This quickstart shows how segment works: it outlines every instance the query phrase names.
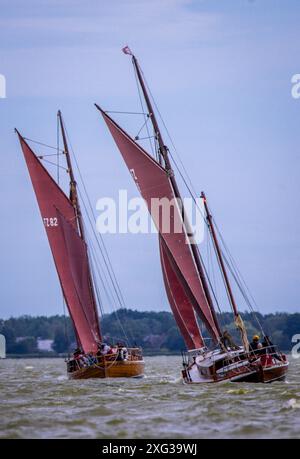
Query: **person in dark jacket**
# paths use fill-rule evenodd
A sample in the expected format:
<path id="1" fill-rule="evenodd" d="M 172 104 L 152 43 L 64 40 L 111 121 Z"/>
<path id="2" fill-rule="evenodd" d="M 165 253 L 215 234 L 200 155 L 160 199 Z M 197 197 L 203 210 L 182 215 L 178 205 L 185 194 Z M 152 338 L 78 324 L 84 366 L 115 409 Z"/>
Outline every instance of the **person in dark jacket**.
<path id="1" fill-rule="evenodd" d="M 250 350 L 253 351 L 254 354 L 260 354 L 261 351 L 260 351 L 262 347 L 262 342 L 261 344 L 259 335 L 254 335 L 251 343 L 250 344 Z"/>
<path id="2" fill-rule="evenodd" d="M 272 355 L 273 357 L 279 360 L 283 360 L 280 358 L 282 357 L 277 354 L 276 349 L 269 336 L 265 335 L 264 338 L 262 345 L 264 349 L 264 353 Z"/>

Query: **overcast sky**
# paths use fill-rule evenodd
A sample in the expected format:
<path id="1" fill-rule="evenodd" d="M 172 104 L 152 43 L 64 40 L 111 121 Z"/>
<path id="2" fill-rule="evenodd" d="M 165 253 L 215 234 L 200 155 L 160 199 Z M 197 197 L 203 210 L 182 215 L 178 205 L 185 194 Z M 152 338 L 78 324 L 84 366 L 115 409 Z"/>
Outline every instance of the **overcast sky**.
<path id="1" fill-rule="evenodd" d="M 293 99 L 291 93 L 291 77 L 300 73 L 300 4 L 298 0 L 222 0 L 117 0 L 109 2 L 96 0 L 47 0 L 0 0 L 0 73 L 6 77 L 7 99 L 0 99 L 0 122 L 1 296 L 0 317 L 62 313 L 62 300 L 56 273 L 27 170 L 13 128 L 17 127 L 24 135 L 52 145 L 56 145 L 56 111 L 61 108 L 94 208 L 99 197 L 117 195 L 119 189 L 127 189 L 130 196 L 137 196 L 137 190 L 109 133 L 93 104 L 97 102 L 106 109 L 135 111 L 140 109 L 130 58 L 120 51 L 128 43 L 138 57 L 160 110 L 197 191 L 205 190 L 218 225 L 258 303 L 262 312 L 299 311 L 300 285 L 300 224 L 299 205 L 300 99 Z M 168 309 L 160 267 L 156 235 L 104 235 L 105 241 L 128 307 L 151 310 Z M 123 116 L 117 119 L 134 134 L 133 121 Z M 109 312 L 110 306 L 103 297 L 105 309 Z"/>

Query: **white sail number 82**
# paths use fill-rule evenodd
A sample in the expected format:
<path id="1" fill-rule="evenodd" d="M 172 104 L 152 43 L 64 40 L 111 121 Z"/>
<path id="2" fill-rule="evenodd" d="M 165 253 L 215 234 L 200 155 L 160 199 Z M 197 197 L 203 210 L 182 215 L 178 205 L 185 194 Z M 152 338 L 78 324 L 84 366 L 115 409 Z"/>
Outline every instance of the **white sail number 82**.
<path id="1" fill-rule="evenodd" d="M 47 227 L 53 227 L 58 226 L 58 222 L 56 217 L 52 217 L 54 218 L 43 218 L 44 224 Z"/>

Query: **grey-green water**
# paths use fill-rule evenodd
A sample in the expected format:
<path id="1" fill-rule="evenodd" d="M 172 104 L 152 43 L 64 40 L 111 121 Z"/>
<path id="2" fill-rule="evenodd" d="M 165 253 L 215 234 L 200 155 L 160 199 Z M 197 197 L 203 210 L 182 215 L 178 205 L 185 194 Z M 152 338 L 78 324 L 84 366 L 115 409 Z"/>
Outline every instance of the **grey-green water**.
<path id="1" fill-rule="evenodd" d="M 189 386 L 183 385 L 179 376 L 181 358 L 172 356 L 168 357 L 146 357 L 146 375 L 144 379 L 136 380 L 101 380 L 69 381 L 66 376 L 64 362 L 58 359 L 0 360 L 0 438 L 186 438 L 277 438 L 300 437 L 300 360 L 292 359 L 287 382 L 268 385 L 235 384 L 231 383 Z"/>

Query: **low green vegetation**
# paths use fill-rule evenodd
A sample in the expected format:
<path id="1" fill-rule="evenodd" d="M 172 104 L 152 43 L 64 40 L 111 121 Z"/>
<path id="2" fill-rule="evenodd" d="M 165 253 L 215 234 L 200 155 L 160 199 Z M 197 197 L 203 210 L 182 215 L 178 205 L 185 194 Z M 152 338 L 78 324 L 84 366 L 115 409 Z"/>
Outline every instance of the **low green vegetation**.
<path id="1" fill-rule="evenodd" d="M 101 320 L 101 326 L 106 342 L 126 341 L 131 345 L 143 346 L 145 353 L 177 353 L 185 347 L 172 314 L 166 311 L 156 312 L 139 311 L 126 309 L 121 309 L 116 312 L 104 315 Z M 62 316 L 38 317 L 23 316 L 18 318 L 11 318 L 7 320 L 0 320 L 0 333 L 6 337 L 7 349 L 7 354 L 16 355 L 55 355 L 71 351 L 75 346 L 75 338 L 70 318 L 66 318 Z M 285 313 L 276 313 L 264 315 L 258 314 L 258 318 L 266 334 L 271 336 L 272 341 L 282 349 L 288 351 L 292 346 L 291 339 L 294 334 L 300 333 L 300 313 L 291 314 Z M 223 329 L 227 329 L 238 343 L 239 338 L 230 313 L 224 313 L 219 317 Z M 256 333 L 262 334 L 255 318 L 250 313 L 244 313 L 243 318 L 248 331 L 249 339 Z M 49 340 L 47 344 L 48 350 L 43 349 L 45 340 Z M 208 337 L 204 329 L 203 334 Z"/>

